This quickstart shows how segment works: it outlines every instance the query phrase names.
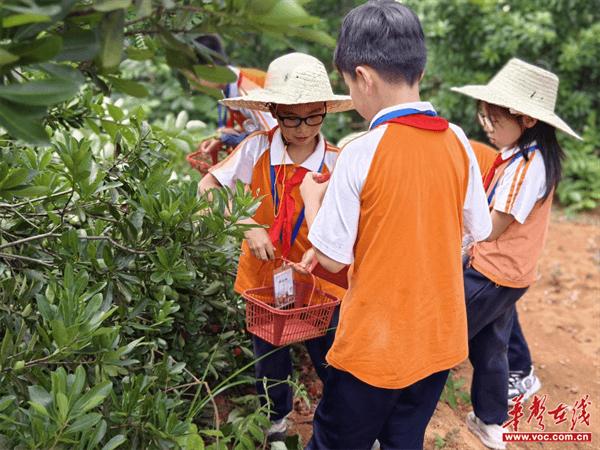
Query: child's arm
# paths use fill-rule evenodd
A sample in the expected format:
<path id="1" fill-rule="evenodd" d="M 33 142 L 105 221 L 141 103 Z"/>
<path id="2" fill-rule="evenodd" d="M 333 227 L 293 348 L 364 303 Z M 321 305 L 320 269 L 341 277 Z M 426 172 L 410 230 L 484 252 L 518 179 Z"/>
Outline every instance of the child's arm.
<path id="1" fill-rule="evenodd" d="M 492 223 L 492 232 L 485 241 L 488 242 L 494 241 L 500 237 L 504 233 L 508 227 L 515 219 L 511 214 L 508 214 L 494 210 L 491 215 Z"/>
<path id="2" fill-rule="evenodd" d="M 318 173 L 309 173 L 304 179 L 300 187 L 301 194 L 304 201 L 305 213 L 305 217 L 309 231 L 321 206 L 328 185 L 328 181 L 321 182 L 322 174 Z M 304 265 L 308 269 L 312 264 L 312 259 L 315 255 L 318 261 L 328 272 L 337 273 L 347 266 L 328 257 L 317 249 L 314 248 L 306 253 L 300 264 Z"/>
<path id="3" fill-rule="evenodd" d="M 252 141 L 250 141 L 245 144 L 243 143 L 232 153 L 228 159 L 205 175 L 199 183 L 198 190 L 199 194 L 203 194 L 208 191 L 215 188 L 221 188 L 224 184 L 230 187 L 235 186 L 236 181 L 239 180 L 246 184 L 251 183 L 252 171 L 258 157 Z M 257 259 L 263 260 L 271 260 L 275 258 L 275 250 L 270 238 L 266 229 L 257 226 L 249 229 L 243 234 L 252 253 Z M 239 224 L 254 225 L 259 225 L 252 217 L 238 221 Z M 259 141 L 258 147 L 262 145 Z"/>

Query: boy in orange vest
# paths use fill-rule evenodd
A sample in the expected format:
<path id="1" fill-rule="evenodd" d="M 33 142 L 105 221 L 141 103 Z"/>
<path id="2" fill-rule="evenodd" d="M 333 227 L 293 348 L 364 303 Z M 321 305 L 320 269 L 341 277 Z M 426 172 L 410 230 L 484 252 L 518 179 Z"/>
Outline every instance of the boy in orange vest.
<path id="1" fill-rule="evenodd" d="M 278 58 L 270 64 L 264 89 L 257 89 L 241 97 L 221 100 L 226 106 L 271 112 L 279 125 L 270 131 L 254 133 L 242 142 L 230 156 L 212 168 L 200 183 L 200 192 L 223 186 L 233 188 L 239 180 L 249 187 L 254 196 L 262 198 L 261 204 L 252 218 L 242 222 L 256 226 L 246 231 L 239 262 L 234 289 L 239 293 L 268 284 L 273 278 L 273 272 L 279 265 L 276 260 L 281 257 L 298 262 L 310 247 L 303 203 L 298 187 L 307 173 L 316 172 L 322 175 L 331 173 L 338 155 L 338 149 L 328 144 L 320 132 L 323 121 L 328 114 L 353 109 L 350 97 L 333 94 L 326 69 L 322 63 L 312 56 L 300 53 L 291 53 Z M 263 402 L 267 396 L 272 400 L 270 438 L 280 437 L 286 430 L 286 417 L 292 410 L 293 392 L 286 380 L 292 376 L 292 361 L 289 348 L 278 348 L 253 335 L 254 352 L 258 360 L 255 366 L 258 391 Z M 309 340 L 305 342 L 309 354 L 319 376 L 325 381 L 325 356 L 333 340 L 333 331 L 322 337 Z M 322 280 L 320 288 L 339 299 L 346 290 Z M 337 311 L 329 327 L 335 327 L 337 323 Z"/>
<path id="2" fill-rule="evenodd" d="M 329 366 L 322 399 L 315 412 L 310 449 L 369 449 L 377 438 L 382 448 L 422 449 L 425 430 L 443 389 L 449 370 L 468 356 L 467 328 L 461 258 L 461 242 L 463 227 L 477 240 L 485 239 L 492 228 L 479 169 L 468 141 L 460 128 L 439 117 L 431 104 L 420 100 L 419 83 L 425 69 L 426 51 L 423 32 L 418 17 L 407 7 L 393 0 L 366 3 L 352 10 L 344 19 L 335 53 L 335 63 L 348 87 L 356 109 L 370 124 L 368 132 L 343 147 L 327 188 L 312 177 L 306 177 L 301 188 L 310 229 L 308 238 L 314 247 L 303 259 L 304 266 L 311 265 L 314 253 L 321 265 L 334 273 L 354 263 L 349 288 L 342 302 L 338 327 L 332 347 L 326 356 Z"/>

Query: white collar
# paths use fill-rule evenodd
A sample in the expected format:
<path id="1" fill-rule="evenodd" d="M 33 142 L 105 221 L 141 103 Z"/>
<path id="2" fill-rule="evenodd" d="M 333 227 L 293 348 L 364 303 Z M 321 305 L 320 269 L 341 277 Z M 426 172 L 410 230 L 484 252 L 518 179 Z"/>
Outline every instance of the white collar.
<path id="1" fill-rule="evenodd" d="M 401 109 L 415 109 L 421 111 L 425 111 L 430 110 L 435 111 L 435 110 L 430 102 L 420 102 L 416 102 L 404 103 L 385 108 L 379 111 L 373 118 L 370 123 L 369 128 L 371 128 L 376 120 L 388 113 Z"/>
<path id="2" fill-rule="evenodd" d="M 519 146 L 516 146 L 512 147 L 506 147 L 500 150 L 502 156 L 502 160 L 505 161 L 507 160 L 520 151 L 520 147 Z M 528 148 L 529 148 L 533 147 L 537 145 L 537 141 L 534 141 Z"/>
<path id="3" fill-rule="evenodd" d="M 285 165 L 294 164 L 286 151 L 280 128 L 274 132 L 270 148 L 270 164 L 273 166 L 284 164 Z M 325 141 L 321 133 L 318 134 L 319 139 L 315 149 L 304 162 L 299 165 L 313 172 L 318 172 L 321 167 L 325 154 Z"/>

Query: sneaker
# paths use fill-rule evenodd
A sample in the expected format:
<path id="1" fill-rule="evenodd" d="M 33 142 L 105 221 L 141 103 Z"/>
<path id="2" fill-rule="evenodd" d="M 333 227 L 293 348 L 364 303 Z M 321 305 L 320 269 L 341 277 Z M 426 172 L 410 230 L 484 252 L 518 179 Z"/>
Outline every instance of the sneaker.
<path id="1" fill-rule="evenodd" d="M 538 377 L 534 373 L 534 369 L 532 365 L 530 372 L 528 373 L 524 371 L 515 371 L 509 372 L 508 399 L 508 404 L 512 406 L 514 403 L 513 399 L 523 393 L 523 401 L 527 400 L 541 388 L 541 383 Z"/>
<path id="2" fill-rule="evenodd" d="M 474 412 L 470 412 L 467 416 L 466 421 L 468 429 L 475 435 L 476 435 L 485 446 L 491 449 L 502 450 L 506 450 L 506 444 L 503 440 L 504 429 L 500 425 L 492 424 L 486 424 L 475 416 Z"/>
<path id="3" fill-rule="evenodd" d="M 267 438 L 269 442 L 278 441 L 284 441 L 286 437 L 287 428 L 287 424 L 286 417 L 277 421 L 271 423 L 271 427 L 267 431 Z"/>

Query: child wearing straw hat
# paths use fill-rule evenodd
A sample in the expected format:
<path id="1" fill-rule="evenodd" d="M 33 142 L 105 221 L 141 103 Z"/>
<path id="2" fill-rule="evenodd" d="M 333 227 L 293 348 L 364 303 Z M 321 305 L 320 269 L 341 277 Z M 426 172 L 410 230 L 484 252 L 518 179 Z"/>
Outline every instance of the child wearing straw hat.
<path id="1" fill-rule="evenodd" d="M 529 347 L 522 330 L 519 320 L 516 308 L 515 307 L 513 318 L 513 323 L 510 335 L 508 347 L 509 376 L 508 385 L 508 401 L 510 405 L 514 404 L 513 399 L 523 393 L 523 400 L 526 400 L 538 391 L 541 387 L 541 382 L 535 372 Z M 498 155 L 498 151 L 492 147 L 479 141 L 469 140 L 478 162 L 482 174 L 487 174 L 492 167 Z"/>
<path id="2" fill-rule="evenodd" d="M 557 129 L 575 138 L 581 139 L 554 111 L 559 81 L 555 74 L 513 57 L 486 85 L 471 85 L 452 89 L 479 100 L 479 120 L 491 143 L 500 150 L 492 166 L 483 177 L 493 224 L 492 232 L 485 242 L 474 243 L 464 267 L 464 280 L 469 332 L 469 357 L 474 369 L 471 394 L 474 411 L 467 416 L 467 426 L 488 448 L 505 449 L 502 425 L 507 418 L 507 397 L 509 374 L 507 351 L 515 314 L 515 304 L 535 281 L 537 263 L 545 242 L 554 190 L 560 179 L 563 152 L 556 138 Z M 521 400 L 536 387 L 532 386 L 520 395 Z"/>
<path id="3" fill-rule="evenodd" d="M 418 449 L 423 447 L 424 433 L 441 394 L 450 369 L 465 359 L 468 353 L 467 328 L 461 260 L 461 242 L 463 227 L 478 240 L 485 239 L 492 230 L 480 174 L 474 154 L 462 130 L 437 115 L 431 103 L 420 100 L 419 82 L 424 73 L 426 53 L 423 31 L 419 19 L 410 8 L 394 0 L 371 1 L 352 10 L 344 18 L 335 53 L 335 63 L 349 88 L 355 108 L 370 124 L 369 131 L 348 143 L 342 150 L 327 187 L 306 176 L 301 188 L 310 229 L 309 238 L 314 247 L 303 259 L 303 264 L 310 264 L 314 254 L 324 268 L 334 272 L 353 264 L 349 288 L 342 302 L 338 328 L 327 360 L 330 365 L 321 400 L 315 413 L 309 449 L 370 449 L 377 438 L 382 448 Z"/>
<path id="4" fill-rule="evenodd" d="M 322 175 L 331 173 L 339 151 L 326 142 L 320 130 L 326 115 L 352 109 L 350 96 L 334 95 L 325 66 L 314 57 L 300 53 L 291 53 L 275 59 L 269 66 L 264 88 L 254 90 L 242 97 L 222 100 L 225 106 L 270 112 L 278 122 L 278 126 L 270 131 L 252 134 L 227 158 L 212 168 L 200 183 L 200 192 L 222 186 L 234 187 L 238 180 L 247 185 L 256 197 L 261 197 L 262 201 L 254 216 L 244 223 L 263 226 L 250 228 L 245 234 L 234 289 L 239 293 L 264 285 L 266 279 L 272 279 L 277 259 L 281 257 L 291 261 L 298 261 L 309 247 L 303 202 L 298 188 L 307 172 L 317 172 Z M 288 348 L 279 349 L 253 335 L 255 355 L 263 358 L 256 362 L 257 389 L 262 396 L 268 396 L 273 402 L 270 417 L 273 425 L 268 432 L 272 435 L 285 433 L 285 418 L 292 410 L 292 388 L 285 382 L 292 374 L 292 362 Z M 318 374 L 325 380 L 325 355 L 333 339 L 333 331 L 326 336 L 306 341 L 306 346 Z M 340 299 L 346 290 L 322 280 L 321 289 Z M 337 310 L 331 325 L 337 325 Z"/>

